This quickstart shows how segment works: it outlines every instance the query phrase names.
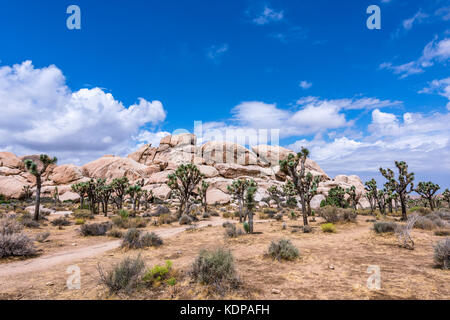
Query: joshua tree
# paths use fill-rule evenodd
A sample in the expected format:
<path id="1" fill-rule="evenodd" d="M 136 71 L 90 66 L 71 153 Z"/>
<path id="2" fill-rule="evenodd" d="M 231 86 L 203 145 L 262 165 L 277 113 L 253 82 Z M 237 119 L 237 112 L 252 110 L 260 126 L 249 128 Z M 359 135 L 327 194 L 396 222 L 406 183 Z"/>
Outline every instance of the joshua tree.
<path id="1" fill-rule="evenodd" d="M 101 202 L 99 191 L 103 183 L 103 179 L 98 179 L 96 180 L 92 179 L 86 183 L 86 193 L 88 198 L 89 206 L 90 211 L 91 210 L 92 214 L 98 214 L 99 212 L 98 203 Z"/>
<path id="2" fill-rule="evenodd" d="M 269 187 L 268 190 L 267 190 L 270 196 L 270 199 L 275 201 L 278 209 L 281 209 L 281 198 L 283 194 L 282 191 L 280 191 L 276 185 Z"/>
<path id="3" fill-rule="evenodd" d="M 57 185 L 54 189 L 53 193 L 52 194 L 52 199 L 53 197 L 55 208 L 56 206 L 59 201 L 59 193 Z"/>
<path id="4" fill-rule="evenodd" d="M 346 199 L 345 201 L 346 190 L 339 186 L 330 189 L 326 198 L 326 204 L 329 205 L 337 207 L 344 208 L 348 206 Z"/>
<path id="5" fill-rule="evenodd" d="M 403 161 L 400 162 L 396 161 L 395 164 L 399 172 L 398 176 L 398 180 L 396 180 L 394 172 L 390 169 L 386 169 L 380 168 L 381 174 L 388 180 L 387 184 L 391 190 L 395 190 L 399 196 L 401 204 L 402 212 L 402 220 L 405 221 L 407 220 L 406 202 L 406 196 L 414 190 L 414 183 L 413 185 L 414 177 L 414 173 L 408 173 L 408 165 Z"/>
<path id="6" fill-rule="evenodd" d="M 243 217 L 244 219 L 243 208 L 245 199 L 245 195 L 248 188 L 251 187 L 256 187 L 256 183 L 252 180 L 240 179 L 233 181 L 231 186 L 228 186 L 227 189 L 238 202 L 239 208 L 239 221 L 242 222 Z"/>
<path id="7" fill-rule="evenodd" d="M 385 201 L 388 206 L 389 212 L 389 213 L 393 213 L 393 201 L 395 201 L 397 197 L 395 191 L 390 189 L 389 190 L 389 186 L 385 186 L 384 192 L 385 196 Z"/>
<path id="8" fill-rule="evenodd" d="M 194 191 L 199 182 L 203 179 L 204 176 L 194 164 L 189 163 L 185 165 L 183 164 L 179 166 L 173 174 L 168 175 L 169 182 L 167 183 L 172 190 L 172 195 L 176 197 L 180 200 L 180 204 L 178 214 L 180 217 L 183 213 L 188 215 L 191 205 L 191 198 L 195 196 Z"/>
<path id="9" fill-rule="evenodd" d="M 108 209 L 108 204 L 110 199 L 113 192 L 112 186 L 108 184 L 106 184 L 106 180 L 104 179 L 103 179 L 98 187 L 98 193 L 100 201 L 102 205 L 102 210 L 104 214 L 105 217 L 107 217 Z"/>
<path id="10" fill-rule="evenodd" d="M 249 233 L 253 233 L 254 232 L 253 223 L 253 211 L 255 207 L 256 204 L 255 199 L 255 194 L 257 190 L 256 181 L 255 183 L 252 179 L 251 182 L 249 186 L 246 191 L 244 199 L 246 210 L 246 214 L 244 220 L 245 222 L 246 220 L 247 215 L 248 217 Z"/>
<path id="11" fill-rule="evenodd" d="M 306 176 L 305 183 L 305 201 L 307 208 L 308 216 L 311 216 L 311 204 L 312 198 L 318 194 L 318 189 L 320 181 L 320 176 L 315 176 L 315 177 L 310 173 L 309 172 Z"/>
<path id="12" fill-rule="evenodd" d="M 302 147 L 301 151 L 295 155 L 289 154 L 287 159 L 280 161 L 280 167 L 281 171 L 288 175 L 292 180 L 295 188 L 301 200 L 302 209 L 303 217 L 303 222 L 305 226 L 308 225 L 308 215 L 306 203 L 306 197 L 308 185 L 305 165 L 307 159 L 309 155 L 309 150 L 303 147 Z M 296 170 L 299 165 L 300 163 L 300 170 Z"/>
<path id="13" fill-rule="evenodd" d="M 359 204 L 362 194 L 356 192 L 356 188 L 353 184 L 350 188 L 346 189 L 346 192 L 349 196 L 349 201 L 351 204 L 351 205 L 356 212 L 357 209 L 357 205 Z"/>
<path id="14" fill-rule="evenodd" d="M 292 208 L 297 206 L 297 198 L 296 200 L 297 193 L 296 189 L 292 181 L 290 180 L 288 180 L 283 186 L 283 192 L 286 197 L 286 204 L 287 206 Z"/>
<path id="15" fill-rule="evenodd" d="M 439 184 L 435 184 L 430 181 L 431 182 L 420 182 L 415 190 L 421 197 L 423 199 L 428 202 L 432 211 L 434 210 L 434 196 L 436 193 L 440 188 Z"/>
<path id="16" fill-rule="evenodd" d="M 148 204 L 154 201 L 154 197 L 155 198 L 152 190 L 144 190 L 143 189 L 141 198 L 143 202 L 145 205 L 145 210 L 148 210 Z"/>
<path id="17" fill-rule="evenodd" d="M 201 185 L 199 189 L 199 195 L 201 199 L 202 204 L 204 211 L 204 213 L 208 213 L 207 212 L 207 191 L 210 185 L 209 183 L 203 180 Z"/>
<path id="18" fill-rule="evenodd" d="M 142 188 L 140 184 L 135 184 L 137 185 L 130 186 L 128 187 L 126 192 L 130 197 L 132 202 L 133 208 L 133 215 L 136 215 L 136 210 L 137 206 L 142 194 Z"/>
<path id="19" fill-rule="evenodd" d="M 386 215 L 386 209 L 385 211 L 386 206 L 385 191 L 383 190 L 378 190 L 377 199 L 378 205 L 380 212 L 382 215 Z"/>
<path id="20" fill-rule="evenodd" d="M 29 200 L 31 198 L 32 194 L 31 187 L 28 185 L 23 186 L 22 188 L 24 195 L 24 200 Z"/>
<path id="21" fill-rule="evenodd" d="M 366 197 L 368 199 L 371 209 L 371 213 L 373 213 L 377 204 L 378 204 L 378 192 L 377 183 L 374 178 L 370 180 L 365 183 Z"/>
<path id="22" fill-rule="evenodd" d="M 117 178 L 112 180 L 111 186 L 113 190 L 115 196 L 113 199 L 116 204 L 116 205 L 119 210 L 123 208 L 123 201 L 127 190 L 130 185 L 127 177 L 123 177 L 121 178 Z"/>
<path id="23" fill-rule="evenodd" d="M 49 166 L 57 163 L 57 157 L 51 158 L 45 154 L 40 154 L 40 165 L 36 164 L 32 159 L 26 159 L 24 162 L 26 168 L 31 174 L 35 176 L 36 180 L 36 200 L 34 216 L 34 220 L 37 221 L 39 220 L 40 206 L 40 197 L 42 182 L 42 176 L 46 171 Z"/>
<path id="24" fill-rule="evenodd" d="M 84 200 L 87 193 L 87 187 L 88 187 L 87 183 L 83 182 L 79 183 L 78 183 L 71 186 L 72 191 L 76 193 L 80 196 L 80 208 L 83 208 L 84 206 Z"/>
<path id="25" fill-rule="evenodd" d="M 450 191 L 449 189 L 445 189 L 445 190 L 442 195 L 445 202 L 446 201 L 448 204 L 450 209 Z"/>

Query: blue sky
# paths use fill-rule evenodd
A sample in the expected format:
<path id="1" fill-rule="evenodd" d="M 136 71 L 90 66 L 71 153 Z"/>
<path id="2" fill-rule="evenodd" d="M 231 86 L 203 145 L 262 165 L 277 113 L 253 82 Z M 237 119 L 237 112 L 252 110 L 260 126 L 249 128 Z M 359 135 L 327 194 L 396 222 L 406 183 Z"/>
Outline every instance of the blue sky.
<path id="1" fill-rule="evenodd" d="M 138 0 L 120 1 L 15 1 L 0 2 L 0 107 L 6 111 L 1 124 L 0 148 L 20 154 L 45 151 L 58 155 L 62 162 L 84 163 L 106 153 L 126 154 L 144 142 L 157 143 L 161 136 L 180 128 L 192 131 L 194 121 L 203 121 L 205 130 L 223 131 L 230 128 L 280 129 L 281 145 L 296 149 L 303 145 L 311 149 L 313 158 L 332 176 L 339 174 L 358 174 L 364 179 L 375 176 L 380 165 L 392 167 L 394 160 L 407 160 L 420 179 L 432 179 L 450 188 L 450 131 L 448 126 L 450 106 L 450 0 L 309 1 L 142 1 Z M 66 8 L 74 3 L 81 8 L 81 30 L 68 30 Z M 381 8 L 381 30 L 368 30 L 366 8 L 373 3 Z M 26 119 L 27 112 L 35 113 Z"/>

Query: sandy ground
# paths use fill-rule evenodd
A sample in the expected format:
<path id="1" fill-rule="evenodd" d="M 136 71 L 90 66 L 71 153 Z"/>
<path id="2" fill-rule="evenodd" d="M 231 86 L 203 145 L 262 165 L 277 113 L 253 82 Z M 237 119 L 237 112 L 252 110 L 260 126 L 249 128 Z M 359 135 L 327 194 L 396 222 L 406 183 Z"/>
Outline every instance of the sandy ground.
<path id="1" fill-rule="evenodd" d="M 412 251 L 398 247 L 396 238 L 393 234 L 377 235 L 371 230 L 372 223 L 366 222 L 367 217 L 359 216 L 358 223 L 338 224 L 336 234 L 325 234 L 320 229 L 320 218 L 313 226 L 313 233 L 291 232 L 302 223 L 285 219 L 288 229 L 282 230 L 282 222 L 257 223 L 254 228 L 259 234 L 245 235 L 235 239 L 225 238 L 222 226 L 207 221 L 211 226 L 191 231 L 180 231 L 179 227 L 158 227 L 167 230 L 163 246 L 144 250 L 124 251 L 121 247 L 106 251 L 101 245 L 115 243 L 106 237 L 101 239 L 91 238 L 85 241 L 98 241 L 99 251 L 94 254 L 47 265 L 43 259 L 40 268 L 21 273 L 1 275 L 11 263 L 0 265 L 0 298 L 5 299 L 209 299 L 214 298 L 233 299 L 450 299 L 450 272 L 435 268 L 433 261 L 433 244 L 444 238 L 433 235 L 432 231 L 414 230 L 412 235 L 417 247 Z M 141 254 L 148 267 L 171 260 L 178 271 L 176 286 L 141 290 L 132 296 L 112 295 L 99 283 L 98 265 L 107 270 L 124 257 Z M 193 261 L 202 248 L 213 249 L 219 246 L 229 248 L 235 257 L 237 270 L 242 282 L 240 289 L 218 297 L 205 287 L 191 282 L 188 272 Z M 300 251 L 300 259 L 290 262 L 273 261 L 266 254 L 270 241 L 288 237 Z M 69 290 L 66 285 L 68 275 L 66 267 L 76 264 L 81 270 L 81 290 Z M 367 267 L 375 264 L 381 268 L 381 290 L 369 290 L 366 285 L 369 275 Z M 40 257 L 20 262 L 30 265 Z"/>

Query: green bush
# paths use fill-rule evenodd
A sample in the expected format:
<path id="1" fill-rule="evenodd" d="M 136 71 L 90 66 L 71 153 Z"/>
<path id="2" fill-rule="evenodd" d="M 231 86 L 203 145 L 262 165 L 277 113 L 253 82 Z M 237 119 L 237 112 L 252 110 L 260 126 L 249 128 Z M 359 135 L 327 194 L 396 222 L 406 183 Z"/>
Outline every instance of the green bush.
<path id="1" fill-rule="evenodd" d="M 392 222 L 375 222 L 373 226 L 374 231 L 377 233 L 382 233 L 395 232 L 396 226 L 397 226 L 396 223 Z"/>
<path id="2" fill-rule="evenodd" d="M 165 265 L 161 266 L 162 265 L 156 265 L 151 269 L 147 271 L 143 278 L 144 283 L 148 285 L 156 286 L 163 282 L 168 284 L 170 285 L 174 285 L 176 281 L 174 277 L 173 276 L 172 261 L 168 260 Z"/>
<path id="3" fill-rule="evenodd" d="M 269 247 L 268 252 L 270 256 L 274 259 L 279 260 L 294 260 L 299 257 L 299 250 L 293 245 L 289 239 L 282 239 L 277 242 L 273 241 L 272 241 Z"/>
<path id="4" fill-rule="evenodd" d="M 126 257 L 116 265 L 109 271 L 105 273 L 99 266 L 98 269 L 100 276 L 100 283 L 104 285 L 113 293 L 124 292 L 130 294 L 134 291 L 140 286 L 145 268 L 145 263 L 141 257 L 137 256 L 136 258 Z"/>
<path id="5" fill-rule="evenodd" d="M 322 224 L 321 227 L 322 231 L 326 233 L 334 233 L 336 232 L 336 228 L 334 224 L 332 223 L 325 223 L 327 224 Z"/>
<path id="6" fill-rule="evenodd" d="M 247 233 L 251 232 L 250 231 L 250 227 L 248 223 L 249 222 L 244 222 L 243 225 L 244 231 Z"/>
<path id="7" fill-rule="evenodd" d="M 227 288 L 234 288 L 238 286 L 239 282 L 234 262 L 233 256 L 229 250 L 224 250 L 223 248 L 219 248 L 214 251 L 210 251 L 202 249 L 192 265 L 191 277 L 192 275 L 193 280 L 202 284 L 211 285 L 221 291 Z"/>

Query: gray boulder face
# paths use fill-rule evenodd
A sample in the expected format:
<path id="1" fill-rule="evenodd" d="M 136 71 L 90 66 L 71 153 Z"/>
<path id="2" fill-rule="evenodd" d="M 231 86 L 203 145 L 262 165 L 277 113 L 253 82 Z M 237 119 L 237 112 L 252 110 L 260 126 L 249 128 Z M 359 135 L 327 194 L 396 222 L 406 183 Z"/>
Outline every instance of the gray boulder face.
<path id="1" fill-rule="evenodd" d="M 109 180 L 125 176 L 133 183 L 144 180 L 144 190 L 151 191 L 159 202 L 170 200 L 172 192 L 168 185 L 168 175 L 174 172 L 180 164 L 194 163 L 210 184 L 207 194 L 207 201 L 209 205 L 220 204 L 229 204 L 232 200 L 227 188 L 237 178 L 254 179 L 258 184 L 256 199 L 262 205 L 267 205 L 260 201 L 268 196 L 267 190 L 271 185 L 276 185 L 280 188 L 287 178 L 284 173 L 280 171 L 279 161 L 287 158 L 289 154 L 294 154 L 294 151 L 278 146 L 261 145 L 253 146 L 251 150 L 233 142 L 208 141 L 202 145 L 197 145 L 197 137 L 192 134 L 186 133 L 178 135 L 169 135 L 162 138 L 158 147 L 153 147 L 149 144 L 142 146 L 126 158 L 109 155 L 104 156 L 80 167 L 68 164 L 57 166 L 50 166 L 43 179 L 43 196 L 50 196 L 57 185 L 60 199 L 76 201 L 80 197 L 71 191 L 70 185 L 78 182 L 87 181 L 91 178 L 103 178 Z M 0 193 L 9 198 L 19 198 L 23 196 L 23 186 L 29 186 L 35 191 L 35 178 L 24 169 L 23 159 L 34 159 L 39 156 L 27 156 L 20 158 L 9 152 L 0 152 Z M 338 175 L 333 181 L 315 161 L 307 159 L 306 170 L 316 176 L 321 176 L 319 194 L 313 200 L 312 204 L 313 208 L 318 207 L 331 188 L 337 186 L 348 188 L 354 185 L 358 193 L 365 194 L 364 185 L 358 176 L 350 176 Z M 360 206 L 367 207 L 369 202 L 362 197 Z"/>
<path id="2" fill-rule="evenodd" d="M 158 205 L 152 213 L 151 215 L 157 217 L 164 214 L 170 214 L 170 210 L 166 206 L 160 205 Z"/>

